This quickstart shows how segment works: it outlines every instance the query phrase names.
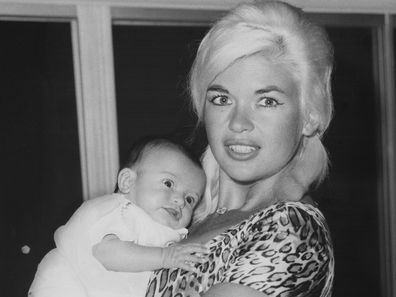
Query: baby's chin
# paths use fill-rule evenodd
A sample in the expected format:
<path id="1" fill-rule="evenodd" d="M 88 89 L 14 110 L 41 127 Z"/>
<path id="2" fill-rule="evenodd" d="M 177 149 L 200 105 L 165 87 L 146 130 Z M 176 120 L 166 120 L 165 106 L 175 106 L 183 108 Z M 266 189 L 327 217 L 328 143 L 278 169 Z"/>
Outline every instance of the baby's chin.
<path id="1" fill-rule="evenodd" d="M 154 218 L 155 221 L 159 223 L 172 229 L 177 230 L 184 228 L 188 228 L 187 227 L 189 224 L 190 220 L 182 218 L 179 220 L 177 220 L 170 218 L 156 217 L 158 218 Z"/>
<path id="2" fill-rule="evenodd" d="M 183 228 L 187 228 L 188 224 L 188 223 L 183 222 L 179 222 L 177 223 L 169 224 L 165 225 L 175 230 L 178 230 Z"/>

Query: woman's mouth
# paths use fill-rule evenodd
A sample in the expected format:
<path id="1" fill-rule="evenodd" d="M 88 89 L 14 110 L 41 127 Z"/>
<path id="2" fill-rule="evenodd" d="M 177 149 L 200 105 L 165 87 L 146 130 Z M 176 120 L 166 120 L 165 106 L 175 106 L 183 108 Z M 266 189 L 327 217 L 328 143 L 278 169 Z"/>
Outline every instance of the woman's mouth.
<path id="1" fill-rule="evenodd" d="M 257 150 L 258 148 L 253 146 L 245 145 L 231 145 L 229 146 L 228 146 L 230 150 L 236 153 L 244 154 L 248 154 L 252 152 Z"/>
<path id="2" fill-rule="evenodd" d="M 225 145 L 226 149 L 226 151 L 230 157 L 236 160 L 241 161 L 245 161 L 253 158 L 258 154 L 260 147 L 255 145 L 241 144 L 228 144 L 230 145 Z"/>

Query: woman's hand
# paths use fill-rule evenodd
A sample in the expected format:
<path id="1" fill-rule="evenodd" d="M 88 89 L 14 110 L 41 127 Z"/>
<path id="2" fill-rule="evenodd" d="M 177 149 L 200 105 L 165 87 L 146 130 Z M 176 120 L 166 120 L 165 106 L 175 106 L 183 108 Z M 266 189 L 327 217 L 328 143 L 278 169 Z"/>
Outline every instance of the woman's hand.
<path id="1" fill-rule="evenodd" d="M 162 268 L 181 268 L 188 271 L 194 272 L 195 268 L 195 264 L 205 262 L 208 253 L 208 249 L 205 245 L 193 243 L 189 244 L 176 244 L 162 249 Z"/>

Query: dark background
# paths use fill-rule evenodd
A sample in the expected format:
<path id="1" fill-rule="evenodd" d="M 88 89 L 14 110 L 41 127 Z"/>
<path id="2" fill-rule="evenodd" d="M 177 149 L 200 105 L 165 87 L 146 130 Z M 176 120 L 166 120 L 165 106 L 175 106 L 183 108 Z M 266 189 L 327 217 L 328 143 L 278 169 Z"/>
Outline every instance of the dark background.
<path id="1" fill-rule="evenodd" d="M 4 120 L 1 147 L 3 169 L 1 182 L 3 214 L 6 238 L 3 244 L 6 276 L 5 296 L 25 296 L 39 261 L 53 246 L 53 231 L 66 221 L 82 201 L 82 193 L 70 26 L 66 23 L 2 22 L 0 24 L 0 31 L 4 41 L 0 49 L 2 93 L 1 98 L 1 116 Z M 312 194 L 327 218 L 333 237 L 336 261 L 334 297 L 364 297 L 381 296 L 380 286 L 378 214 L 378 158 L 380 151 L 379 121 L 375 69 L 372 28 L 366 27 L 329 27 L 328 32 L 335 46 L 335 68 L 333 83 L 335 117 L 324 139 L 331 161 L 330 175 L 319 189 Z M 186 79 L 199 41 L 206 32 L 207 27 L 113 26 L 114 53 L 120 153 L 122 159 L 131 142 L 145 134 L 170 133 L 185 140 L 194 131 L 195 121 L 187 102 Z M 200 132 L 194 143 L 199 152 L 206 143 Z M 24 255 L 20 249 L 26 244 L 31 248 L 30 253 Z"/>
<path id="2" fill-rule="evenodd" d="M 0 48 L 1 104 L 0 111 L 3 122 L 2 129 L 1 152 L 2 176 L 0 184 L 1 190 L 2 214 L 5 224 L 5 239 L 2 244 L 5 249 L 3 264 L 5 279 L 2 296 L 17 297 L 27 296 L 27 291 L 32 280 L 38 263 L 45 254 L 54 246 L 53 233 L 58 226 L 65 223 L 82 201 L 82 191 L 74 82 L 70 23 L 12 22 L 1 21 L 0 26 L 0 35 L 4 38 Z M 26 245 L 31 249 L 30 254 L 23 254 L 21 248 Z"/>

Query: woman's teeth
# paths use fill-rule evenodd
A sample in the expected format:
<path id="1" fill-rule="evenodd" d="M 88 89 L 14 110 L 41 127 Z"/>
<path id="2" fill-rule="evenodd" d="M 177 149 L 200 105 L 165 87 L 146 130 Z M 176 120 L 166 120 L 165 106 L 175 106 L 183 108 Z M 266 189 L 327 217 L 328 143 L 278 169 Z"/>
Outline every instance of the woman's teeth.
<path id="1" fill-rule="evenodd" d="M 250 153 L 257 150 L 257 147 L 250 146 L 246 145 L 230 145 L 229 147 L 233 152 L 240 153 Z"/>

